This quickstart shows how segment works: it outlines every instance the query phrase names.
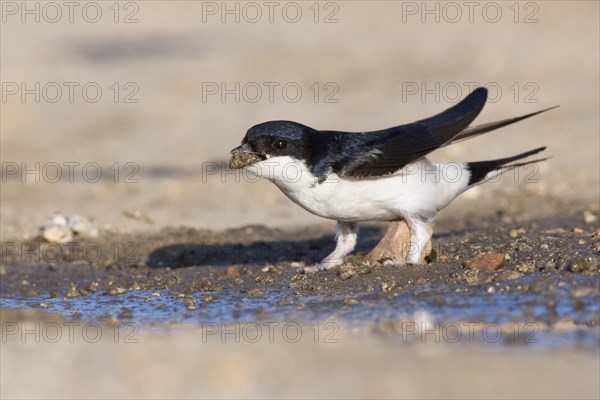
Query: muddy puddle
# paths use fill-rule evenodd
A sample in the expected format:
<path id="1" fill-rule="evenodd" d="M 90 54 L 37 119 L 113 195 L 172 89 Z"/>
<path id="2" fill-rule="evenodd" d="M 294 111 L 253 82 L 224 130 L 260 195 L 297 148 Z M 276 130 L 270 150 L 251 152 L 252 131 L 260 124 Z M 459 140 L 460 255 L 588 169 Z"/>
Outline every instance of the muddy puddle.
<path id="1" fill-rule="evenodd" d="M 290 321 L 307 324 L 330 321 L 400 337 L 406 334 L 405 323 L 421 324 L 422 329 L 444 329 L 471 323 L 477 329 L 500 329 L 500 337 L 486 343 L 526 343 L 536 346 L 576 345 L 597 346 L 600 336 L 600 235 L 595 226 L 573 227 L 572 219 L 549 219 L 505 225 L 498 221 L 484 221 L 479 228 L 438 230 L 434 237 L 435 254 L 423 266 L 370 266 L 362 263 L 363 254 L 374 246 L 383 233 L 384 226 L 368 225 L 363 227 L 357 252 L 342 267 L 316 274 L 302 274 L 301 268 L 326 255 L 333 247 L 333 236 L 322 228 L 285 231 L 253 226 L 219 232 L 190 229 L 165 229 L 154 233 L 124 235 L 105 233 L 93 241 L 81 239 L 77 245 L 51 245 L 38 238 L 22 242 L 3 242 L 0 308 L 39 309 L 72 320 L 131 323 L 153 329 L 181 323 L 198 325 Z M 473 269 L 468 264 L 480 253 L 502 254 L 507 261 L 497 270 Z M 114 248 L 127 250 L 115 258 Z M 88 251 L 96 248 L 93 258 Z"/>

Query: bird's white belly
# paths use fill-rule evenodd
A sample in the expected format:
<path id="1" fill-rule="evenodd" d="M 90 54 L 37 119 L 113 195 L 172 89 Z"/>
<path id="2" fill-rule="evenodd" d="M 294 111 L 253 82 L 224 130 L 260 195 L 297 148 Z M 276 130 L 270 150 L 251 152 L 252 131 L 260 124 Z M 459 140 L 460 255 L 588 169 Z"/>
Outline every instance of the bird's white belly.
<path id="1" fill-rule="evenodd" d="M 277 160 L 272 159 L 257 163 L 258 175 L 273 181 L 287 197 L 308 211 L 319 216 L 340 221 L 395 220 L 405 215 L 421 215 L 432 218 L 439 209 L 444 207 L 461 192 L 468 180 L 468 175 L 453 180 L 453 184 L 449 184 L 447 179 L 441 179 L 434 174 L 438 165 L 425 160 L 412 164 L 392 175 L 383 177 L 355 179 L 341 178 L 335 174 L 330 174 L 324 182 L 319 183 L 303 162 L 286 157 L 277 157 Z M 415 172 L 415 164 L 419 167 L 419 171 Z M 430 171 L 424 175 L 422 171 Z"/>
<path id="2" fill-rule="evenodd" d="M 275 184 L 293 201 L 312 213 L 327 218 L 343 221 L 372 220 L 391 220 L 399 218 L 398 213 L 389 207 L 391 201 L 389 187 L 387 192 L 383 190 L 385 186 L 382 181 L 352 181 L 341 179 L 336 175 L 330 175 L 327 180 L 321 183 L 313 183 L 309 185 L 295 184 L 288 184 L 276 181 Z"/>

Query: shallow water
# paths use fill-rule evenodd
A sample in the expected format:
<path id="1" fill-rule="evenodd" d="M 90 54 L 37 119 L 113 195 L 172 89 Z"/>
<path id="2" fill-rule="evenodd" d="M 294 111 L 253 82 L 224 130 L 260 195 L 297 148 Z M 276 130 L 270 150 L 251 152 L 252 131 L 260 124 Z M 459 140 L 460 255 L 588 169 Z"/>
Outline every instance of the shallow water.
<path id="1" fill-rule="evenodd" d="M 592 348 L 600 344 L 600 331 L 598 324 L 600 309 L 597 293 L 573 299 L 573 285 L 593 287 L 598 281 L 597 277 L 580 276 L 567 282 L 559 281 L 550 291 L 539 293 L 513 290 L 536 279 L 530 277 L 522 278 L 506 283 L 475 287 L 460 285 L 422 285 L 413 290 L 401 292 L 387 297 L 380 292 L 357 293 L 353 291 L 346 291 L 335 294 L 294 296 L 290 287 L 270 285 L 264 296 L 254 298 L 236 291 L 224 291 L 216 293 L 199 293 L 183 296 L 171 290 L 132 290 L 119 295 L 109 295 L 104 291 L 98 291 L 86 296 L 71 298 L 50 298 L 46 295 L 24 298 L 0 298 L 0 307 L 13 308 L 36 308 L 63 316 L 66 320 L 102 321 L 113 317 L 126 323 L 151 329 L 161 329 L 170 324 L 186 323 L 204 327 L 238 323 L 257 324 L 284 321 L 295 321 L 308 324 L 317 321 L 321 323 L 333 322 L 356 328 L 367 328 L 377 332 L 389 334 L 401 340 L 439 340 L 434 331 L 443 332 L 442 339 L 464 343 L 475 341 L 490 344 L 524 344 L 534 348 L 574 345 Z M 569 330 L 547 328 L 562 320 L 572 320 Z M 465 324 L 477 331 L 476 339 L 466 331 Z M 419 325 L 417 334 L 408 328 L 408 322 Z"/>

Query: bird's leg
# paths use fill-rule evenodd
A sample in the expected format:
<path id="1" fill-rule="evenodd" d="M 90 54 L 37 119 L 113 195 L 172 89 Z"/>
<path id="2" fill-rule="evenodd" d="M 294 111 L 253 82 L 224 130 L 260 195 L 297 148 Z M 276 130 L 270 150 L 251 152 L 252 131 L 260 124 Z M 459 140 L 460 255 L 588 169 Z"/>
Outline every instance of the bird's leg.
<path id="1" fill-rule="evenodd" d="M 338 221 L 336 228 L 336 247 L 334 251 L 326 257 L 319 263 L 313 266 L 304 268 L 304 272 L 317 272 L 315 271 L 326 270 L 338 266 L 342 264 L 346 255 L 353 251 L 356 246 L 357 241 L 358 227 L 356 222 L 344 222 Z"/>
<path id="2" fill-rule="evenodd" d="M 430 236 L 425 223 L 417 218 L 405 218 L 411 232 L 411 241 L 409 249 L 408 249 L 406 262 L 413 264 L 420 264 L 424 253 L 430 241 Z"/>

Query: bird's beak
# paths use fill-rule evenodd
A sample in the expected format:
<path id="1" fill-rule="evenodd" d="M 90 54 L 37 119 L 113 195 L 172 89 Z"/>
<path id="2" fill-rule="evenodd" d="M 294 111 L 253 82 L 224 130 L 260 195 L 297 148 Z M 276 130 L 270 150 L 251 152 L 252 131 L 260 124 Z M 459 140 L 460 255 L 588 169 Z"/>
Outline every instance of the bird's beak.
<path id="1" fill-rule="evenodd" d="M 232 154 L 232 155 L 237 152 L 250 153 L 252 153 L 252 150 L 248 143 L 243 143 L 243 144 L 231 150 L 230 154 Z"/>
<path id="2" fill-rule="evenodd" d="M 231 150 L 231 158 L 229 162 L 229 167 L 232 169 L 238 169 L 246 167 L 256 162 L 265 159 L 261 155 L 253 151 L 249 144 L 245 143 Z"/>

